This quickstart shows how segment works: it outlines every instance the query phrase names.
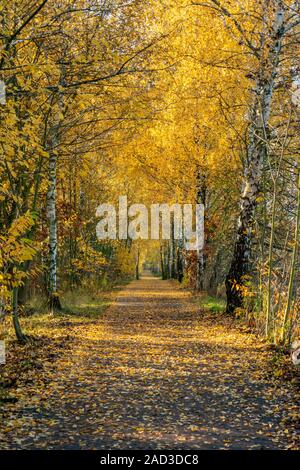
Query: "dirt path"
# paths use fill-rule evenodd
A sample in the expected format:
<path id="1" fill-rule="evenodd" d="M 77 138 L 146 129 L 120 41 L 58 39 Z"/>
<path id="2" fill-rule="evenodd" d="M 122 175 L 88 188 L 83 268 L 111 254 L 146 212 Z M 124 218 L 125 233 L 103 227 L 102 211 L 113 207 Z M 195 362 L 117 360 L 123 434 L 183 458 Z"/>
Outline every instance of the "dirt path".
<path id="1" fill-rule="evenodd" d="M 0 443 L 1 448 L 96 449 L 220 449 L 287 448 L 288 440 L 280 425 L 285 401 L 291 399 L 289 390 L 271 385 L 262 375 L 267 359 L 261 342 L 251 335 L 228 329 L 220 323 L 216 324 L 200 312 L 188 294 L 177 288 L 174 283 L 148 277 L 132 283 L 121 292 L 115 305 L 109 308 L 101 319 L 86 325 L 78 324 L 75 329 L 76 339 L 74 349 L 69 356 L 61 359 L 58 367 L 54 368 L 48 385 L 49 399 L 42 401 L 42 392 L 36 391 L 36 405 L 19 407 L 17 416 L 10 414 L 12 429 L 7 431 L 5 441 Z"/>

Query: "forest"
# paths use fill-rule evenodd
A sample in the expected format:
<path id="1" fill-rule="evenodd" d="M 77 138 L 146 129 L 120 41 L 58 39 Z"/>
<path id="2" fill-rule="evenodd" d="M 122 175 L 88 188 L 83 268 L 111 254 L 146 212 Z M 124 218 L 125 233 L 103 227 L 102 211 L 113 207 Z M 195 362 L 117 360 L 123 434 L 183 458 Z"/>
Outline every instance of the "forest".
<path id="1" fill-rule="evenodd" d="M 299 294 L 300 180 L 300 0 L 0 0 L 0 432 L 0 449 L 148 449 L 299 448 L 300 298 Z M 129 205 L 202 205 L 204 212 L 204 243 L 197 249 L 187 250 L 184 235 L 176 237 L 171 213 L 171 237 L 148 237 L 98 239 L 99 204 L 115 205 L 125 196 Z M 251 415 L 251 426 L 245 423 Z"/>

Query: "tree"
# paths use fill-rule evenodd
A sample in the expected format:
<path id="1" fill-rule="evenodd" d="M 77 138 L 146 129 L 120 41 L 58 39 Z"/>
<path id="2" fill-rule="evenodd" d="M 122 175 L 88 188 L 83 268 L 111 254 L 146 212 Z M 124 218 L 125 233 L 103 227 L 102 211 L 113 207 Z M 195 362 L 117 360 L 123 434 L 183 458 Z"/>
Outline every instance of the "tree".
<path id="1" fill-rule="evenodd" d="M 234 249 L 232 262 L 226 280 L 227 302 L 227 313 L 233 313 L 235 309 L 243 305 L 244 291 L 243 287 L 248 281 L 252 269 L 251 256 L 251 249 L 254 236 L 254 218 L 261 192 L 261 179 L 270 141 L 270 121 L 275 86 L 281 72 L 281 61 L 283 41 L 293 29 L 299 25 L 299 20 L 294 13 L 293 7 L 287 5 L 281 0 L 263 1 L 254 16 L 245 8 L 236 4 L 236 10 L 227 2 L 222 3 L 218 0 L 212 0 L 204 5 L 213 9 L 216 13 L 224 18 L 226 27 L 230 30 L 238 42 L 254 59 L 254 67 L 248 76 L 254 82 L 249 113 L 249 125 L 247 135 L 247 152 L 242 191 L 240 201 L 240 210 L 237 229 L 237 236 Z M 247 24 L 252 24 L 253 28 L 249 30 Z"/>

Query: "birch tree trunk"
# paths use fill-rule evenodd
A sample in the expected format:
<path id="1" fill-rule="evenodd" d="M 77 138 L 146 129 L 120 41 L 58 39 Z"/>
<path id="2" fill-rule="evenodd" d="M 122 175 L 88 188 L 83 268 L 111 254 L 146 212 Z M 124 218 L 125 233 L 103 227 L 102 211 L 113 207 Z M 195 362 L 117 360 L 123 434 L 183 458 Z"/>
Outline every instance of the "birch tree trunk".
<path id="1" fill-rule="evenodd" d="M 61 121 L 64 117 L 65 108 L 64 103 L 64 96 L 61 88 L 66 84 L 65 79 L 65 66 L 61 63 L 60 68 L 59 90 L 57 93 L 57 99 L 56 103 L 57 108 L 53 126 L 50 133 L 49 169 L 49 185 L 47 195 L 47 212 L 49 232 L 49 278 L 48 301 L 51 311 L 62 309 L 58 293 L 57 265 L 58 259 L 58 247 L 57 224 L 57 213 L 56 209 L 57 195 L 57 175 L 58 153 L 58 147 L 61 139 L 60 132 Z M 66 49 L 64 52 L 64 59 L 66 56 Z"/>
<path id="2" fill-rule="evenodd" d="M 177 278 L 180 283 L 182 282 L 184 274 L 183 269 L 183 241 L 184 240 L 180 239 L 177 244 L 176 251 L 176 266 Z"/>
<path id="3" fill-rule="evenodd" d="M 58 146 L 60 142 L 60 131 L 61 117 L 63 113 L 64 104 L 63 101 L 63 94 L 59 91 L 57 101 L 57 110 L 54 124 L 50 132 L 49 168 L 49 185 L 47 195 L 47 211 L 49 234 L 49 266 L 48 303 L 51 310 L 60 310 L 62 309 L 58 293 L 57 271 L 58 253 L 57 219 L 56 203 L 57 201 L 57 175 L 58 153 Z M 62 67 L 61 71 L 60 86 L 64 85 L 64 68 Z"/>
<path id="4" fill-rule="evenodd" d="M 136 252 L 135 267 L 135 276 L 136 280 L 139 280 L 140 278 L 139 266 L 140 262 L 140 248 L 138 247 Z"/>
<path id="5" fill-rule="evenodd" d="M 166 279 L 170 279 L 170 245 L 170 241 L 168 240 L 166 240 L 165 253 L 165 273 Z"/>
<path id="6" fill-rule="evenodd" d="M 176 259 L 175 261 L 176 251 L 175 241 L 174 232 L 174 213 L 172 213 L 171 216 L 171 231 L 170 250 L 170 276 L 173 280 L 176 276 Z"/>
<path id="7" fill-rule="evenodd" d="M 166 277 L 165 276 L 164 259 L 163 249 L 163 245 L 161 243 L 160 248 L 160 258 L 161 272 L 162 280 L 165 280 Z"/>
<path id="8" fill-rule="evenodd" d="M 284 7 L 282 1 L 276 0 L 277 9 L 275 15 L 274 22 L 270 39 L 269 52 L 266 58 L 261 50 L 261 63 L 257 75 L 254 99 L 249 134 L 248 156 L 244 177 L 243 191 L 240 203 L 240 213 L 238 222 L 237 235 L 231 266 L 226 279 L 227 306 L 226 311 L 231 314 L 237 308 L 243 305 L 244 292 L 242 288 L 249 279 L 251 271 L 251 246 L 253 237 L 254 221 L 254 215 L 260 193 L 260 184 L 263 168 L 263 163 L 268 150 L 269 137 L 269 121 L 275 82 L 278 71 L 280 55 L 282 47 L 282 40 L 284 33 Z"/>
<path id="9" fill-rule="evenodd" d="M 205 246 L 204 245 L 202 249 L 197 249 L 196 276 L 196 290 L 200 291 L 204 289 L 205 265 Z M 206 179 L 205 174 L 203 169 L 199 168 L 197 174 L 197 195 L 196 200 L 197 204 L 202 204 L 204 207 L 204 214 L 206 207 Z"/>
<path id="10" fill-rule="evenodd" d="M 49 186 L 47 194 L 47 212 L 49 232 L 49 285 L 48 302 L 51 310 L 61 310 L 61 306 L 57 290 L 57 226 L 56 205 L 57 183 L 57 155 L 56 151 L 51 150 L 49 157 Z"/>

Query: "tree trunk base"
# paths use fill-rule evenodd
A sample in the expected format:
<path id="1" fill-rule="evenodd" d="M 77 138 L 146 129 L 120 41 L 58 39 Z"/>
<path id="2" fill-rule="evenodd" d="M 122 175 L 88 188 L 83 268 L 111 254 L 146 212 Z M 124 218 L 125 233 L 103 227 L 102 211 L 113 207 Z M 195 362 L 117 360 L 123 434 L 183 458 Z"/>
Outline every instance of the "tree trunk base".
<path id="1" fill-rule="evenodd" d="M 225 283 L 226 289 L 227 303 L 225 313 L 229 315 L 234 315 L 236 309 L 242 307 L 243 301 L 241 293 L 237 289 L 234 285 L 234 283 L 230 276 L 227 276 Z"/>
<path id="2" fill-rule="evenodd" d="M 51 312 L 58 311 L 62 311 L 62 306 L 59 297 L 56 295 L 51 295 L 48 300 L 48 307 L 50 308 Z"/>

